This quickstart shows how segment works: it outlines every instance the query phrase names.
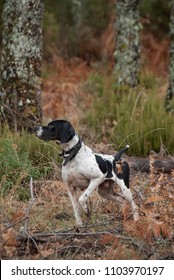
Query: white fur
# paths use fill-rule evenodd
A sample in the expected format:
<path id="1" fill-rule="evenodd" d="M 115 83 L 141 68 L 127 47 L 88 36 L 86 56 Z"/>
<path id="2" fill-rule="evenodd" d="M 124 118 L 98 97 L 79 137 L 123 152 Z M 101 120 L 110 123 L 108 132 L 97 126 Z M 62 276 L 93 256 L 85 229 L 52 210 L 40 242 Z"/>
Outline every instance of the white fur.
<path id="1" fill-rule="evenodd" d="M 82 225 L 82 220 L 80 214 L 81 207 L 88 215 L 89 211 L 87 204 L 87 200 L 96 189 L 101 196 L 114 201 L 123 201 L 123 199 L 115 194 L 112 188 L 112 184 L 117 183 L 121 190 L 123 196 L 130 204 L 132 208 L 134 220 L 138 220 L 138 208 L 133 199 L 131 191 L 126 186 L 123 180 L 117 178 L 116 173 L 112 172 L 113 177 L 108 180 L 106 177 L 106 174 L 103 174 L 98 165 L 94 154 L 92 150 L 82 142 L 82 146 L 75 157 L 64 166 L 62 166 L 62 178 L 68 189 L 68 194 L 72 204 L 77 226 Z M 63 150 L 66 151 L 70 150 L 74 145 L 78 143 L 79 138 L 77 134 L 72 138 L 72 140 L 65 144 L 60 144 Z M 100 154 L 101 157 L 108 160 L 112 163 L 114 159 L 114 157 L 110 155 L 106 155 Z M 76 192 L 79 187 L 83 192 L 78 200 Z M 37 132 L 41 134 L 41 131 Z"/>
<path id="2" fill-rule="evenodd" d="M 42 136 L 43 130 L 42 126 L 38 126 L 37 133 L 36 131 L 36 136 L 40 138 Z"/>

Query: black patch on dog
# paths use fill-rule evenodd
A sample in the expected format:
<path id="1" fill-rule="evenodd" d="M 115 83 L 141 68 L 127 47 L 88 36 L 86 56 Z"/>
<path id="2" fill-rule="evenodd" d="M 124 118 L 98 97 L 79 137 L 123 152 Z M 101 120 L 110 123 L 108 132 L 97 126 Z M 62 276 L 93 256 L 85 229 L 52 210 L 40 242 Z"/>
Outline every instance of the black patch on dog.
<path id="1" fill-rule="evenodd" d="M 112 163 L 108 160 L 106 160 L 107 169 L 107 173 L 106 178 L 112 178 L 113 177 L 112 170 Z"/>
<path id="2" fill-rule="evenodd" d="M 96 161 L 99 167 L 103 174 L 106 174 L 107 172 L 106 178 L 111 178 L 113 176 L 112 173 L 112 166 L 111 162 L 107 161 L 109 160 L 104 160 L 101 156 L 97 155 L 95 155 L 96 159 Z"/>
<path id="3" fill-rule="evenodd" d="M 66 122 L 64 121 L 64 122 L 62 121 L 61 127 L 59 123 L 57 128 L 57 123 L 54 123 L 55 126 L 57 130 L 58 137 L 61 142 L 62 143 L 66 143 L 70 141 L 75 135 L 75 133 L 74 129 L 71 124 L 67 121 Z"/>
<path id="4" fill-rule="evenodd" d="M 120 174 L 116 168 L 116 174 L 119 179 L 123 179 L 125 184 L 128 189 L 129 189 L 129 181 L 130 171 L 128 163 L 124 161 L 122 164 L 122 171 Z"/>
<path id="5" fill-rule="evenodd" d="M 95 155 L 96 161 L 99 167 L 103 174 L 106 174 L 107 172 L 107 167 L 106 162 L 101 156 L 97 155 Z"/>

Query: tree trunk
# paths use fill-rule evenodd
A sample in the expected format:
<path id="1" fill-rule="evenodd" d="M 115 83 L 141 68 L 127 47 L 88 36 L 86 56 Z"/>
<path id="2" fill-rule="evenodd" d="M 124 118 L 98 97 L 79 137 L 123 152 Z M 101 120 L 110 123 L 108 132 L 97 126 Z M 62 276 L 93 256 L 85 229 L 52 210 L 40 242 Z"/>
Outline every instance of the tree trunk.
<path id="1" fill-rule="evenodd" d="M 117 83 L 120 85 L 127 85 L 132 87 L 137 86 L 138 82 L 138 77 L 140 65 L 140 30 L 141 28 L 139 10 L 139 0 L 116 0 L 116 30 L 117 34 L 116 41 L 116 49 L 115 53 L 116 65 Z"/>
<path id="2" fill-rule="evenodd" d="M 72 0 L 72 12 L 74 25 L 77 29 L 78 28 L 81 26 L 82 20 L 82 4 L 81 0 Z"/>
<path id="3" fill-rule="evenodd" d="M 174 0 L 171 0 L 170 3 L 170 41 L 171 39 L 170 46 L 170 55 L 169 72 L 169 83 L 167 92 L 166 96 L 165 105 L 166 112 L 169 112 L 174 113 Z"/>
<path id="4" fill-rule="evenodd" d="M 42 24 L 44 12 L 44 0 L 5 0 L 3 10 L 2 19 L 3 23 L 2 44 L 1 75 L 0 104 L 0 118 L 1 124 L 8 123 L 9 127 L 17 131 L 23 128 L 29 131 L 36 123 L 40 123 L 41 119 L 41 106 L 40 102 L 41 92 L 41 73 L 42 51 Z"/>

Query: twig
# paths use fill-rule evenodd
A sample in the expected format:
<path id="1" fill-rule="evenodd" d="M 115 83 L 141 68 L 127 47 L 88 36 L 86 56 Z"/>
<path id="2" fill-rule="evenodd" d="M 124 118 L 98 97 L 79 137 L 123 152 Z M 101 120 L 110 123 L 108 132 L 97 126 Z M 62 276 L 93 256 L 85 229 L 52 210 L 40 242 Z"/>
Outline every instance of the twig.
<path id="1" fill-rule="evenodd" d="M 28 220 L 29 214 L 33 206 L 35 200 L 33 192 L 33 179 L 31 176 L 30 181 L 30 190 L 31 198 L 29 204 L 29 205 L 26 211 L 26 215 L 27 219 L 25 221 L 24 226 L 23 233 L 26 233 L 28 229 L 29 219 Z"/>
<path id="2" fill-rule="evenodd" d="M 25 233 L 24 231 L 25 236 L 29 239 L 27 240 L 31 240 L 35 246 L 37 250 L 38 253 L 40 253 L 40 251 L 38 247 L 35 239 L 26 231 Z"/>
<path id="3" fill-rule="evenodd" d="M 30 181 L 30 190 L 31 196 L 31 200 L 34 201 L 33 187 L 33 178 L 31 176 Z"/>
<path id="4" fill-rule="evenodd" d="M 140 198 L 142 201 L 145 201 L 145 199 L 141 191 L 136 189 L 137 188 L 133 188 L 136 193 Z"/>
<path id="5" fill-rule="evenodd" d="M 28 208 L 26 210 L 26 217 L 24 225 L 24 227 L 21 227 L 19 236 L 18 237 L 19 240 L 26 239 L 31 240 L 35 246 L 39 254 L 39 249 L 37 245 L 36 241 L 33 237 L 28 231 L 29 223 L 29 215 L 32 208 L 35 200 L 33 190 L 33 179 L 31 176 L 30 181 L 30 190 L 31 198 L 29 202 Z"/>
<path id="6" fill-rule="evenodd" d="M 18 221 L 13 224 L 10 225 L 6 227 L 1 231 L 2 233 L 7 230 L 17 225 L 18 224 L 23 222 L 28 219 L 28 217 L 24 217 L 24 218 Z"/>
<path id="7" fill-rule="evenodd" d="M 45 237 L 56 237 L 58 239 L 62 237 L 72 237 L 70 238 L 75 237 L 79 237 L 94 236 L 103 235 L 107 234 L 115 236 L 118 238 L 124 239 L 127 240 L 129 240 L 133 238 L 123 236 L 121 235 L 116 235 L 112 232 L 108 231 L 99 231 L 97 232 L 67 232 L 51 233 L 42 233 L 34 234 L 33 233 L 32 238 L 36 239 L 34 238 Z"/>

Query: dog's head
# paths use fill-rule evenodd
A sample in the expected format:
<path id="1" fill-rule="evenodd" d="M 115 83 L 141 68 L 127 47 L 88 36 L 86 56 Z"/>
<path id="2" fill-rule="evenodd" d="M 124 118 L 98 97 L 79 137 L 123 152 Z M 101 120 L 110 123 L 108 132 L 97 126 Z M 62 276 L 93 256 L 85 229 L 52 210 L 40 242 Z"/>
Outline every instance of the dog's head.
<path id="1" fill-rule="evenodd" d="M 46 126 L 42 126 L 40 125 L 35 127 L 34 132 L 37 137 L 45 141 L 56 140 L 60 142 L 61 143 L 65 143 L 69 141 L 75 136 L 75 132 L 73 127 L 70 122 L 69 122 L 65 120 L 56 120 L 51 122 Z"/>

